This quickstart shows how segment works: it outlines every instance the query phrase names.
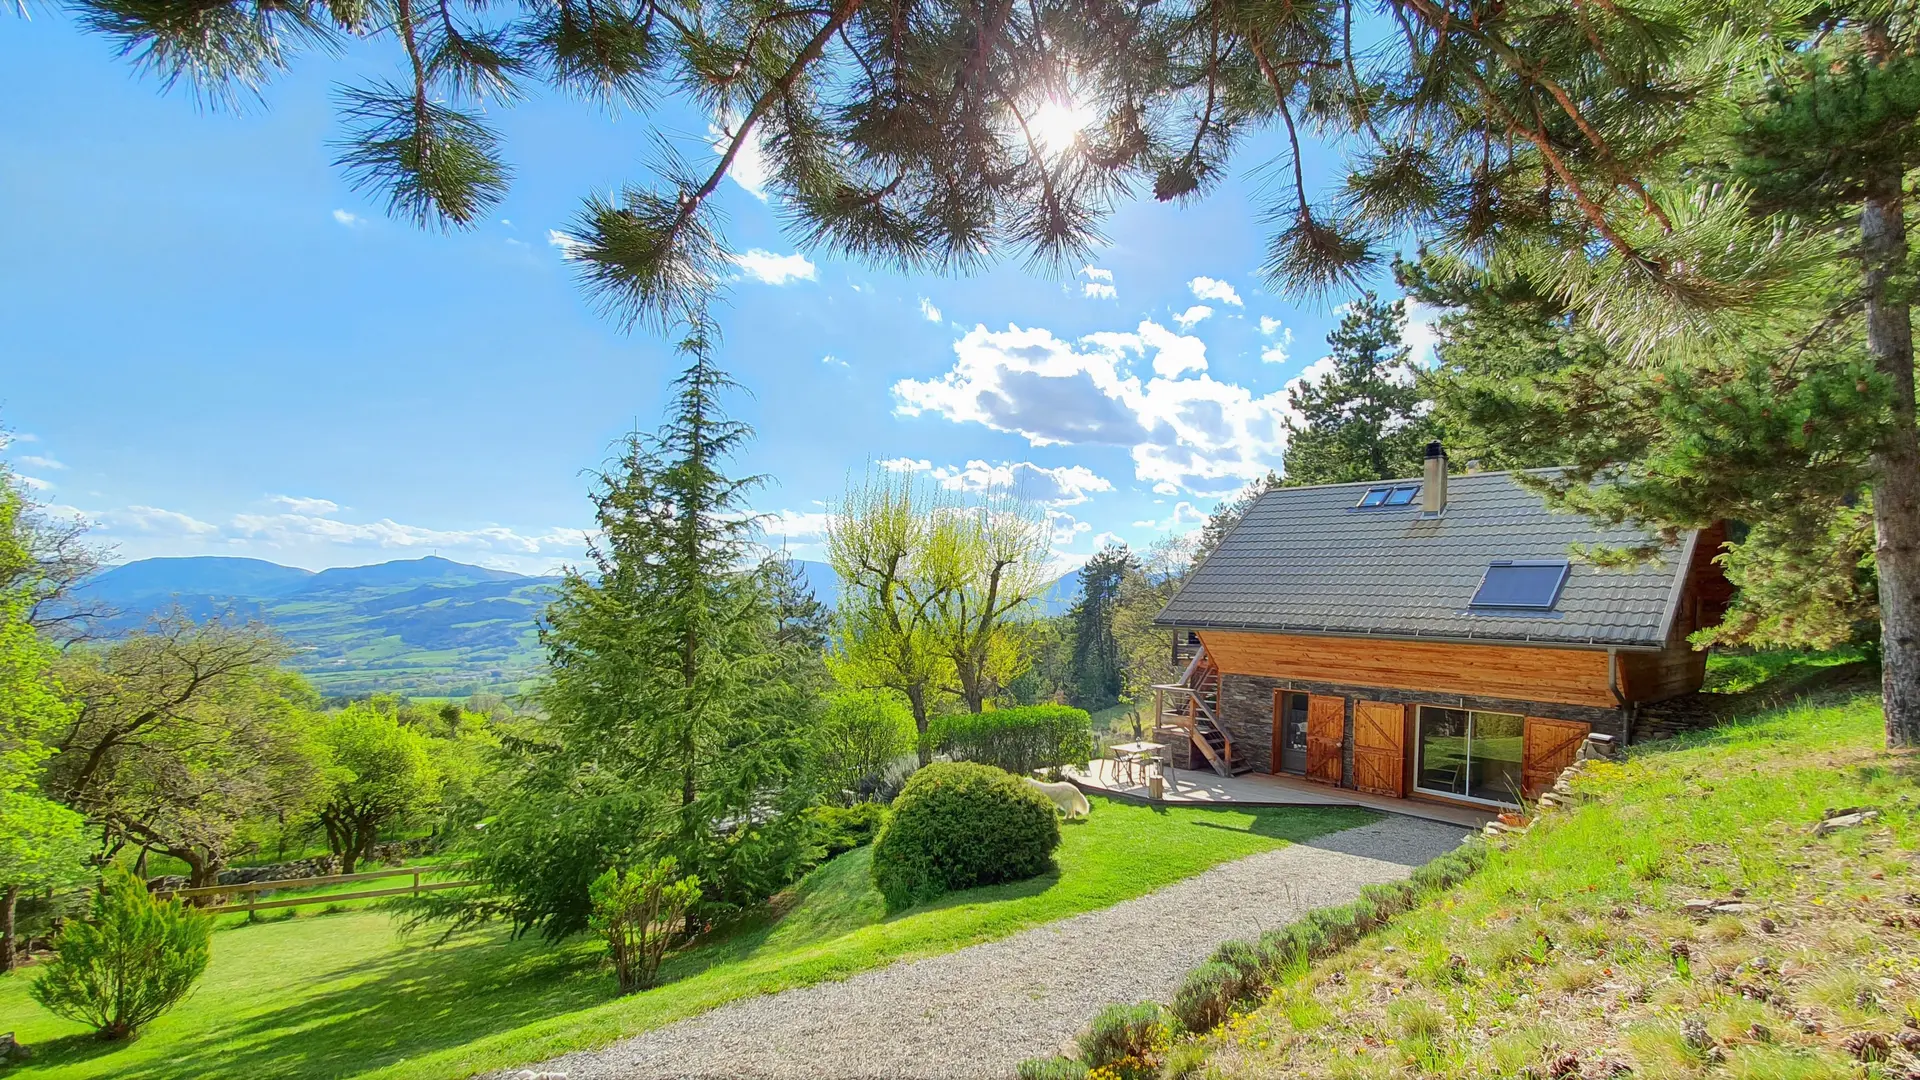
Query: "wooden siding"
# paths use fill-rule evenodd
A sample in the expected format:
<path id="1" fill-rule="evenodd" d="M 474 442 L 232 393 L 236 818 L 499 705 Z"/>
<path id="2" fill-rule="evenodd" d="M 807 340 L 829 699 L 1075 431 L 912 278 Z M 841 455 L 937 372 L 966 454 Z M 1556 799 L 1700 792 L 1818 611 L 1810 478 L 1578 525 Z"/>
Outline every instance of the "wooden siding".
<path id="1" fill-rule="evenodd" d="M 1623 696 L 1635 703 L 1654 703 L 1697 691 L 1704 683 L 1707 654 L 1703 651 L 1695 651 L 1683 644 L 1657 653 L 1620 653 L 1618 678 Z"/>
<path id="2" fill-rule="evenodd" d="M 1435 691 L 1519 700 L 1611 707 L 1616 703 L 1608 683 L 1608 659 L 1605 651 L 1418 642 L 1214 631 L 1199 632 L 1210 655 L 1228 673 L 1418 691 Z"/>

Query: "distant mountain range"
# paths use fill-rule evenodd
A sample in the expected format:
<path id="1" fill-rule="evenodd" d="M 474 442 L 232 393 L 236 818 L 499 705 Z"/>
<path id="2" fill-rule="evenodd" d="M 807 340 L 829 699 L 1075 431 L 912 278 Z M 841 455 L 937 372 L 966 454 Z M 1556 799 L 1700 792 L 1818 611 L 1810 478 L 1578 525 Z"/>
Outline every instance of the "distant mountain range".
<path id="1" fill-rule="evenodd" d="M 315 572 L 251 558 L 205 556 L 145 559 L 103 571 L 84 585 L 81 599 L 118 612 L 101 627 L 109 632 L 130 630 L 176 607 L 196 619 L 224 615 L 258 619 L 277 628 L 301 649 L 293 663 L 325 694 L 354 695 L 386 690 L 420 696 L 462 696 L 485 689 L 513 693 L 537 676 L 543 662 L 534 625 L 560 580 L 484 568 L 433 556 Z M 840 583 L 829 564 L 796 559 L 806 581 L 823 604 L 837 603 Z M 1041 600 L 1047 615 L 1067 611 L 1078 589 L 1077 571 L 1053 582 Z"/>

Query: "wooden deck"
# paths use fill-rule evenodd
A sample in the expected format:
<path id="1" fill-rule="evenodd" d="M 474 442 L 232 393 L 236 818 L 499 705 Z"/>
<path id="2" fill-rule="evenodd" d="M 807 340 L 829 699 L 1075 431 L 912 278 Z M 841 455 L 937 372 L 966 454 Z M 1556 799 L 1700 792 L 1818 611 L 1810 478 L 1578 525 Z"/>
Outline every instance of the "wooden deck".
<path id="1" fill-rule="evenodd" d="M 1180 804 L 1233 804 L 1251 806 L 1354 806 L 1477 829 L 1493 818 L 1497 812 L 1412 799 L 1397 799 L 1281 776 L 1253 773 L 1224 778 L 1209 770 L 1165 769 L 1165 802 Z M 1067 778 L 1087 791 L 1144 800 L 1148 791 L 1143 783 L 1126 784 L 1124 777 L 1115 778 L 1108 759 L 1095 759 L 1086 771 L 1066 769 Z"/>

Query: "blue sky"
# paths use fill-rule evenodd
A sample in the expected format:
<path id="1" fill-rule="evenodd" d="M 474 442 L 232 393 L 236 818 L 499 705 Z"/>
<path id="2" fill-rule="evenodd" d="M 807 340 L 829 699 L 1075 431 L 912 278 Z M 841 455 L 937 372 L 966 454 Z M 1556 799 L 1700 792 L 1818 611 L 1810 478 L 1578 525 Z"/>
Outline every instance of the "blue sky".
<path id="1" fill-rule="evenodd" d="M 535 573 L 576 558 L 590 517 L 585 473 L 634 422 L 651 429 L 677 364 L 667 343 L 642 330 L 627 335 L 595 313 L 554 239 L 588 192 L 640 179 L 654 127 L 703 154 L 707 119 L 685 111 L 617 116 L 544 96 L 496 113 L 517 177 L 507 201 L 476 231 L 445 235 L 390 221 L 333 168 L 331 86 L 358 74 L 389 75 L 390 51 L 359 47 L 337 62 L 309 56 L 241 114 L 203 110 L 185 93 L 165 94 L 56 14 L 39 12 L 0 34 L 0 94 L 13 106 L 0 134 L 0 422 L 17 434 L 6 454 L 55 512 L 84 515 L 121 559 L 194 554 L 242 554 L 312 568 L 438 555 Z M 1057 560 L 1075 565 L 1108 537 L 1139 544 L 1195 526 L 1219 497 L 1281 459 L 1284 386 L 1322 355 L 1332 307 L 1265 293 L 1255 272 L 1264 244 L 1256 144 L 1233 180 L 1203 203 L 1185 208 L 1136 200 L 1107 222 L 1108 245 L 1070 278 L 1038 277 L 1014 261 L 968 279 L 905 277 L 794 245 L 771 208 L 739 181 L 724 185 L 727 236 L 742 265 L 722 308 L 722 363 L 754 392 L 733 406 L 759 433 L 741 468 L 777 478 L 756 500 L 797 555 L 818 558 L 825 508 L 869 461 L 914 469 L 954 489 L 1013 479 L 1055 517 Z M 1315 149 L 1306 164 L 1322 180 L 1338 167 L 1332 153 Z"/>

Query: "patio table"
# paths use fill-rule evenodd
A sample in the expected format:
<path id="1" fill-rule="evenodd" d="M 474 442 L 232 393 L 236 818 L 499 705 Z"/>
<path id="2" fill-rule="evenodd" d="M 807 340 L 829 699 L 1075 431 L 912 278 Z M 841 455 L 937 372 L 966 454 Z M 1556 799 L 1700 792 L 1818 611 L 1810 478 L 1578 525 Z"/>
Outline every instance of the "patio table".
<path id="1" fill-rule="evenodd" d="M 1116 774 L 1114 779 L 1118 780 L 1118 770 L 1124 766 L 1126 770 L 1127 782 L 1129 786 L 1136 783 L 1134 770 L 1136 766 L 1143 768 L 1140 777 L 1143 782 L 1146 777 L 1145 767 L 1148 763 L 1159 760 L 1162 751 L 1166 750 L 1166 744 L 1146 741 L 1113 745 L 1110 749 L 1114 756 Z"/>

